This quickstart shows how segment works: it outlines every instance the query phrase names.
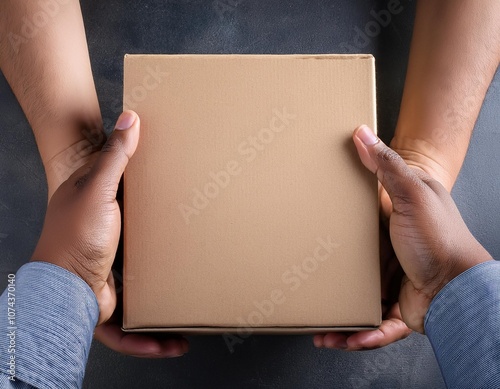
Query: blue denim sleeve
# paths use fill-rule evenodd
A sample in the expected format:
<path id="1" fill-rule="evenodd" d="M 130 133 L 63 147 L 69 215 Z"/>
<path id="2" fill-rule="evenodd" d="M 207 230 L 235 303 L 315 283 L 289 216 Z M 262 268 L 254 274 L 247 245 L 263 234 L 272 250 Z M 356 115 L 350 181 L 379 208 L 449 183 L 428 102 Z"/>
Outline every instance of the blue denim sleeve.
<path id="1" fill-rule="evenodd" d="M 21 267 L 0 297 L 0 388 L 81 388 L 94 330 L 99 314 L 96 297 L 88 285 L 81 279 L 63 268 L 43 262 L 31 262 Z"/>
<path id="2" fill-rule="evenodd" d="M 475 266 L 455 278 L 440 291 L 433 300 L 427 313 L 424 324 L 426 332 L 434 351 L 447 387 L 452 388 L 500 388 L 500 262 L 490 261 Z"/>

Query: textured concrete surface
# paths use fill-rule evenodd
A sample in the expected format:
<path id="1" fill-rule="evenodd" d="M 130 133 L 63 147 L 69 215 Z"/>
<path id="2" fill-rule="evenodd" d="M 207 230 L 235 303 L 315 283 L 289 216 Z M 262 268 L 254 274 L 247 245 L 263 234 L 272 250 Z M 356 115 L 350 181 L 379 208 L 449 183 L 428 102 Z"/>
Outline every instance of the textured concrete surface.
<path id="1" fill-rule="evenodd" d="M 96 85 L 106 126 L 109 131 L 120 111 L 122 95 L 123 57 L 124 53 L 344 53 L 367 52 L 376 55 L 377 66 L 379 130 L 384 140 L 390 139 L 396 122 L 403 85 L 414 14 L 414 1 L 401 0 L 401 12 L 392 15 L 391 23 L 377 32 L 372 11 L 387 9 L 388 1 L 310 0 L 177 0 L 111 1 L 81 0 Z M 92 346 L 84 387 L 91 388 L 389 388 L 440 388 L 444 386 L 429 343 L 424 336 L 415 335 L 381 350 L 353 353 L 316 350 L 309 336 L 252 336 L 230 354 L 221 336 L 191 338 L 191 352 L 182 358 L 171 360 L 143 360 L 119 355 L 97 343 Z M 8 273 L 15 272 L 30 256 L 41 230 L 46 204 L 46 180 L 31 130 L 4 78 L 0 75 L 0 289 L 6 286 Z M 479 118 L 466 161 L 453 194 L 470 229 L 496 258 L 500 258 L 500 157 L 496 147 L 499 134 L 500 78 L 498 73 L 488 93 Z M 357 39 L 358 29 L 363 30 L 371 25 L 373 38 Z"/>

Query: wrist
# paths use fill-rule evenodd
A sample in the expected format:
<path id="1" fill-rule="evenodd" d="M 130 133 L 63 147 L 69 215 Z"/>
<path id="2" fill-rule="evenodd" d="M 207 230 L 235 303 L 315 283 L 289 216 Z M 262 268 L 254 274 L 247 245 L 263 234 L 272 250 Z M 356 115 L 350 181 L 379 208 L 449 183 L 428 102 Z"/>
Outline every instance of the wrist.
<path id="1" fill-rule="evenodd" d="M 390 143 L 390 147 L 399 154 L 410 167 L 419 169 L 423 171 L 439 182 L 450 192 L 455 182 L 458 172 L 456 172 L 450 167 L 450 163 L 441 151 L 425 140 L 396 135 Z"/>
<path id="2" fill-rule="evenodd" d="M 403 279 L 400 296 L 400 302 L 403 319 L 409 328 L 421 333 L 425 334 L 424 321 L 429 309 L 436 297 L 444 289 L 458 277 L 480 264 L 492 261 L 493 258 L 485 248 L 471 235 L 469 241 L 464 245 L 470 249 L 459 254 L 455 253 L 440 264 L 431 264 L 430 267 L 436 267 L 437 271 L 429 280 L 423 283 L 410 280 L 406 275 Z"/>
<path id="3" fill-rule="evenodd" d="M 62 183 L 66 181 L 74 172 L 83 166 L 90 163 L 98 156 L 98 152 L 107 139 L 103 131 L 91 138 L 86 137 L 69 146 L 55 155 L 47 158 L 47 160 L 43 162 L 46 174 L 48 189 L 48 196 L 49 200 Z"/>
<path id="4" fill-rule="evenodd" d="M 39 250 L 38 245 L 33 255 L 29 262 L 39 262 L 48 264 L 56 266 L 65 270 L 68 272 L 73 274 L 84 282 L 94 291 L 94 289 L 92 281 L 83 267 L 79 265 L 78 261 L 76 261 L 65 259 L 59 259 L 62 257 L 56 254 L 46 255 L 40 254 L 44 250 Z M 67 256 L 63 256 L 62 258 L 67 258 Z"/>
<path id="5" fill-rule="evenodd" d="M 109 319 L 116 305 L 116 296 L 113 289 L 98 275 L 90 271 L 83 266 L 80 261 L 73 259 L 66 259 L 60 260 L 57 256 L 41 257 L 37 256 L 37 249 L 30 262 L 39 263 L 43 263 L 55 266 L 64 270 L 74 275 L 89 287 L 93 294 L 97 302 L 98 310 L 98 316 L 97 325 L 101 324 Z"/>

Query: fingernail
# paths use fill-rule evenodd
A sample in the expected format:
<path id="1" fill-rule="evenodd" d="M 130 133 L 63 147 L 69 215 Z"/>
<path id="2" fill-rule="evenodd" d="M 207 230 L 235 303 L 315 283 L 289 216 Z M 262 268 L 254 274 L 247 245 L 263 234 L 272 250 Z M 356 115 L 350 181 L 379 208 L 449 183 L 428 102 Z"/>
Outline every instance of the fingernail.
<path id="1" fill-rule="evenodd" d="M 117 130 L 125 130 L 131 127 L 135 121 L 136 117 L 137 116 L 133 113 L 129 111 L 124 111 L 120 116 L 117 121 L 115 128 Z"/>
<path id="2" fill-rule="evenodd" d="M 346 340 L 341 340 L 339 341 L 338 341 L 336 346 L 340 349 L 344 350 L 348 348 L 348 344 L 347 344 Z"/>
<path id="3" fill-rule="evenodd" d="M 361 125 L 356 133 L 356 135 L 366 146 L 370 146 L 376 144 L 379 140 L 379 139 L 369 127 L 365 125 Z"/>

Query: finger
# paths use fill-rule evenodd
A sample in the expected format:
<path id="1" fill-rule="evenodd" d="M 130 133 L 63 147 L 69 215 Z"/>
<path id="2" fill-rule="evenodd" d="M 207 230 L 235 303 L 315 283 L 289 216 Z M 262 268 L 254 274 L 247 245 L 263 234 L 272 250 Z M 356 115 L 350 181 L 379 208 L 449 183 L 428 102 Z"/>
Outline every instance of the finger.
<path id="1" fill-rule="evenodd" d="M 368 331 L 361 331 L 350 336 L 347 340 L 348 347 L 347 350 L 368 350 L 383 347 L 397 341 L 405 338 L 411 334 L 412 330 L 408 328 L 403 321 L 398 302 L 392 306 L 385 319 L 377 329 Z"/>
<path id="2" fill-rule="evenodd" d="M 364 125 L 354 131 L 353 139 L 362 162 L 371 172 L 376 174 L 379 180 L 389 195 L 393 203 L 397 200 L 414 198 L 416 189 L 422 186 L 422 182 L 397 153 L 388 147 L 375 135 L 371 129 Z"/>
<path id="3" fill-rule="evenodd" d="M 410 335 L 411 331 L 402 320 L 395 318 L 391 318 L 383 321 L 378 329 L 369 331 L 361 331 L 351 336 L 347 339 L 347 351 L 364 350 L 368 350 L 382 347 L 403 339 Z"/>
<path id="4" fill-rule="evenodd" d="M 348 333 L 338 332 L 331 332 L 333 333 L 321 334 L 315 335 L 313 339 L 314 345 L 317 347 L 323 347 L 337 349 L 345 349 L 348 347 L 346 341 L 349 335 Z"/>
<path id="5" fill-rule="evenodd" d="M 144 358 L 164 358 L 181 356 L 187 352 L 189 348 L 187 340 L 183 338 L 176 338 L 158 339 L 152 336 L 140 334 L 124 333 L 118 324 L 114 323 L 105 323 L 95 328 L 94 337 L 109 348 L 120 353 L 127 355 Z"/>
<path id="6" fill-rule="evenodd" d="M 378 329 L 353 333 L 329 333 L 325 335 L 316 335 L 314 338 L 314 343 L 316 347 L 323 347 L 336 349 L 340 349 L 348 351 L 367 350 L 383 347 L 397 341 L 405 338 L 411 334 L 412 330 L 408 328 L 402 320 L 399 304 L 394 304 L 386 319 L 382 322 Z"/>
<path id="7" fill-rule="evenodd" d="M 100 154 L 96 162 L 92 168 L 91 174 L 93 182 L 100 188 L 109 188 L 109 192 L 115 197 L 121 177 L 130 159 L 134 153 L 138 145 L 140 126 L 140 120 L 136 113 L 132 111 L 124 111 L 120 116 L 116 124 L 115 129 L 101 150 Z"/>

